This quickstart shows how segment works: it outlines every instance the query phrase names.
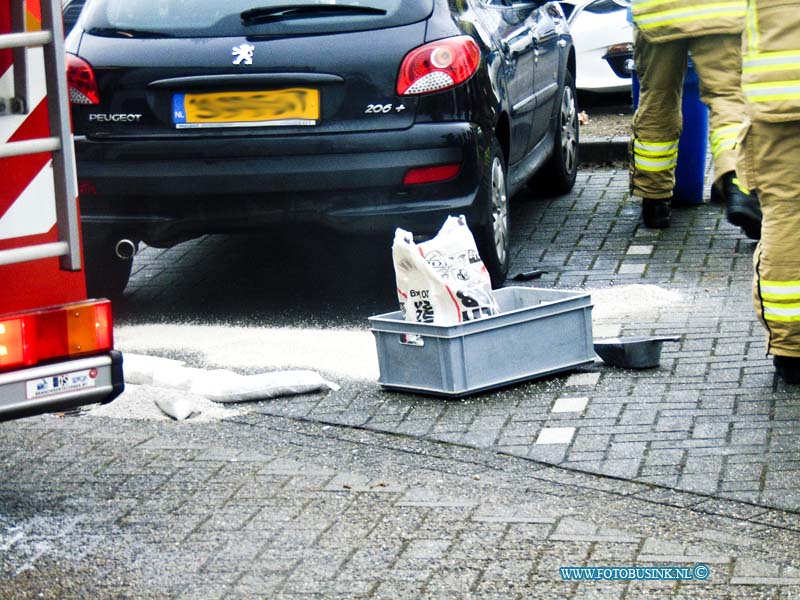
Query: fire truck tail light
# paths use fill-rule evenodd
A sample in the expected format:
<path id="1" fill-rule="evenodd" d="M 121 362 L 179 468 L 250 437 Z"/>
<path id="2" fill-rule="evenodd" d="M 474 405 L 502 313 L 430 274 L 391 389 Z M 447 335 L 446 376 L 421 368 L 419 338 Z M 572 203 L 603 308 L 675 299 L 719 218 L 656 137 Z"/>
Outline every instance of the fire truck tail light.
<path id="1" fill-rule="evenodd" d="M 0 371 L 15 368 L 31 366 L 53 359 L 74 357 L 113 349 L 113 341 L 111 303 L 107 300 L 82 302 L 45 309 L 40 311 L 10 316 L 0 321 Z"/>
<path id="2" fill-rule="evenodd" d="M 25 342 L 26 338 L 25 332 L 28 319 L 22 317 L 18 318 L 0 321 L 0 370 L 6 366 L 16 366 L 26 364 L 26 346 Z"/>

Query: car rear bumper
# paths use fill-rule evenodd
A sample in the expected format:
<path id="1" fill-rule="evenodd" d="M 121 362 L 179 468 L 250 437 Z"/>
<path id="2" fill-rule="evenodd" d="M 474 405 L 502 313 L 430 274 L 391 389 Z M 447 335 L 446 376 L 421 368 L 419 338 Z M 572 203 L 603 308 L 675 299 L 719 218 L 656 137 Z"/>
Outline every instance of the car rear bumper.
<path id="1" fill-rule="evenodd" d="M 576 88 L 579 90 L 599 93 L 603 92 L 610 93 L 631 91 L 632 80 L 630 76 L 622 77 L 616 72 L 605 58 L 606 49 L 595 49 L 590 53 L 586 53 L 578 57 Z"/>
<path id="2" fill-rule="evenodd" d="M 89 404 L 106 403 L 117 397 L 124 389 L 122 365 L 122 354 L 115 350 L 105 354 L 83 358 L 63 361 L 10 372 L 0 373 L 0 421 L 70 409 Z"/>
<path id="3" fill-rule="evenodd" d="M 481 131 L 467 122 L 420 124 L 401 131 L 279 137 L 187 138 L 136 140 L 98 140 L 76 137 L 76 150 L 81 191 L 81 208 L 83 223 L 115 228 L 122 234 L 161 241 L 205 234 L 246 230 L 273 225 L 312 223 L 352 232 L 381 232 L 399 227 L 433 234 L 448 214 L 463 213 L 474 219 L 481 218 L 475 204 L 480 179 Z M 460 163 L 460 173 L 449 181 L 417 185 L 403 185 L 403 178 L 411 168 Z"/>

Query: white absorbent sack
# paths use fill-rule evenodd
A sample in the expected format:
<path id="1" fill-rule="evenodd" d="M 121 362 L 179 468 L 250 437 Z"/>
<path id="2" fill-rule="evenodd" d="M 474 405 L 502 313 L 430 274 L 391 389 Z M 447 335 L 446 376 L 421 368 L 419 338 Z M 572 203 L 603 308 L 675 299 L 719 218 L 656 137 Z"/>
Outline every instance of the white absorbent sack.
<path id="1" fill-rule="evenodd" d="M 398 299 L 406 320 L 414 322 L 449 326 L 497 314 L 500 310 L 492 293 L 490 276 L 478 252 L 474 238 L 463 215 L 458 217 L 449 216 L 435 238 L 416 244 L 413 240 L 413 234 L 400 228 L 396 230 L 392 250 L 396 279 Z"/>
<path id="2" fill-rule="evenodd" d="M 306 370 L 291 370 L 271 372 L 252 375 L 241 375 L 227 370 L 211 370 L 194 376 L 189 391 L 220 403 L 255 401 L 283 396 L 301 394 L 324 390 L 338 390 L 339 386 L 327 381 L 314 371 Z"/>
<path id="3" fill-rule="evenodd" d="M 187 367 L 180 361 L 140 355 L 126 354 L 124 358 L 124 374 L 127 383 L 149 385 L 157 387 L 179 390 L 204 397 L 215 402 L 245 402 L 326 390 L 339 390 L 340 386 L 326 380 L 319 374 L 310 370 L 286 370 L 247 375 L 242 375 L 226 369 L 206 369 Z M 164 412 L 180 414 L 186 411 L 176 407 L 171 403 Z"/>

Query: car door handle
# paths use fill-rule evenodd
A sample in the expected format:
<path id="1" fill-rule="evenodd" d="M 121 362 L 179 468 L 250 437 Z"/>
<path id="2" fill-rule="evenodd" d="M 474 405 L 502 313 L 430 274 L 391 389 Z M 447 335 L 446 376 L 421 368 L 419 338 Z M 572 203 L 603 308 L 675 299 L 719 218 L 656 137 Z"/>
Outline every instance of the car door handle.
<path id="1" fill-rule="evenodd" d="M 504 52 L 510 57 L 518 56 L 530 50 L 533 45 L 533 40 L 529 34 L 525 34 L 511 39 L 510 41 L 503 41 Z"/>

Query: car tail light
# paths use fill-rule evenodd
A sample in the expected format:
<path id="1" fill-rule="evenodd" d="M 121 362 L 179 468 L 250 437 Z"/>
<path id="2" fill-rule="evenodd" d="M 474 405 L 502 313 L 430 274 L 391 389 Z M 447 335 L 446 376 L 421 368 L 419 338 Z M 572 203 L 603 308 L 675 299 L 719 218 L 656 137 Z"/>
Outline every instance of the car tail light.
<path id="1" fill-rule="evenodd" d="M 603 58 L 608 62 L 612 69 L 618 77 L 626 78 L 630 78 L 635 68 L 633 57 L 633 43 L 620 43 L 608 47 Z"/>
<path id="2" fill-rule="evenodd" d="M 94 180 L 79 178 L 78 183 L 78 192 L 79 196 L 86 195 L 97 195 L 97 189 Z"/>
<path id="3" fill-rule="evenodd" d="M 445 165 L 430 166 L 411 169 L 407 171 L 404 177 L 403 184 L 408 185 L 431 183 L 445 181 L 452 179 L 457 176 L 461 168 L 461 164 L 449 164 Z"/>
<path id="4" fill-rule="evenodd" d="M 67 53 L 66 57 L 67 73 L 67 79 L 70 102 L 73 104 L 90 105 L 96 105 L 100 102 L 96 79 L 92 68 L 86 61 L 75 55 Z"/>
<path id="5" fill-rule="evenodd" d="M 113 350 L 113 341 L 111 303 L 107 300 L 93 300 L 8 316 L 0 320 L 0 371 L 12 368 L 32 366 L 45 361 L 60 358 L 66 358 Z"/>
<path id="6" fill-rule="evenodd" d="M 431 93 L 456 86 L 469 79 L 476 71 L 480 61 L 480 49 L 469 35 L 444 39 L 421 46 L 413 50 L 406 55 L 401 65 L 397 83 L 397 94 L 402 95 L 415 95 Z"/>
<path id="7" fill-rule="evenodd" d="M 608 47 L 606 53 L 606 54 L 610 56 L 621 55 L 632 55 L 634 50 L 633 43 L 620 43 Z"/>

